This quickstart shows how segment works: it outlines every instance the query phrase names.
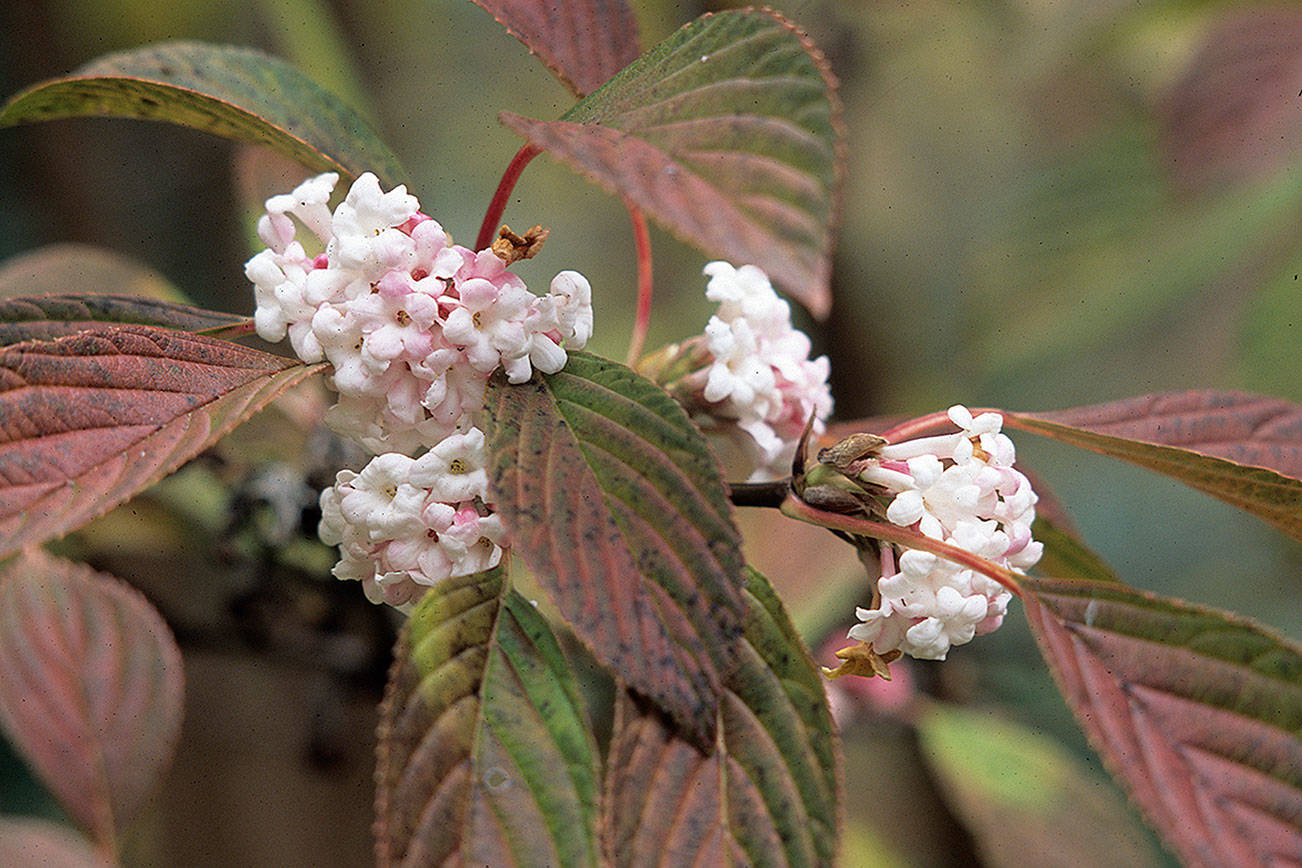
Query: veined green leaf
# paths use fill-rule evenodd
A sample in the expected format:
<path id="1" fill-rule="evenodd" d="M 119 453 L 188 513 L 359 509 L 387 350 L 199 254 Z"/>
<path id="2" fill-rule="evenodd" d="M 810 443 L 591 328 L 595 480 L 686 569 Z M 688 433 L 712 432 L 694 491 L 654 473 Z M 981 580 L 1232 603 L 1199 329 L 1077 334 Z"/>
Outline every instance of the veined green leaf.
<path id="1" fill-rule="evenodd" d="M 620 679 L 661 706 L 702 746 L 712 743 L 720 686 L 732 663 L 731 654 L 744 611 L 738 589 L 743 569 L 739 539 L 715 459 L 681 407 L 660 388 L 621 365 L 583 353 L 572 353 L 564 371 L 512 386 L 499 373 L 489 384 L 485 425 L 491 466 L 491 488 L 497 508 L 512 531 L 513 548 L 537 576 L 575 632 Z"/>
<path id="2" fill-rule="evenodd" d="M 1018 580 L 1032 630 L 1051 671 L 1085 731 L 1111 771 L 1174 850 L 1190 865 L 1263 865 L 1302 862 L 1302 649 L 1245 619 L 1110 583 L 1026 578 Z"/>
<path id="3" fill-rule="evenodd" d="M 552 632 L 531 604 L 508 587 L 500 568 L 444 582 L 423 596 L 399 642 L 381 715 L 377 776 L 377 857 L 380 865 L 444 865 L 597 866 L 598 756 L 569 667 Z"/>
<path id="4" fill-rule="evenodd" d="M 830 310 L 830 259 L 841 169 L 839 109 L 828 64 L 801 32 L 775 13 L 765 10 L 734 10 L 703 17 L 685 26 L 587 97 L 557 121 L 548 123 L 504 113 L 501 120 L 536 146 L 546 149 L 595 181 L 621 195 L 680 237 L 714 256 L 762 267 L 779 285 L 820 318 Z"/>
<path id="5" fill-rule="evenodd" d="M 406 174 L 395 156 L 355 111 L 290 65 L 254 49 L 189 42 L 167 42 L 105 56 L 67 76 L 38 84 L 10 99 L 0 116 L 0 126 L 78 116 L 109 116 L 159 120 L 199 129 L 235 140 L 267 145 L 314 171 L 336 171 L 351 177 L 372 170 L 388 188 L 406 180 Z"/>

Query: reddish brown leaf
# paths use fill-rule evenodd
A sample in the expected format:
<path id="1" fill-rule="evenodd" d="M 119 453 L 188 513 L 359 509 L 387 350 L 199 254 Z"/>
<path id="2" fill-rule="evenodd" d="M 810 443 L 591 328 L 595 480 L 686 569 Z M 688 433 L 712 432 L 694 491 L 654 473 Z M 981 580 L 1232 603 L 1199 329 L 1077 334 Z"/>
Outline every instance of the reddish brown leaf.
<path id="1" fill-rule="evenodd" d="M 1169 476 L 1259 516 L 1299 539 L 1302 533 L 1302 406 L 1279 399 L 1234 392 L 1193 391 L 1149 395 L 1121 401 L 1048 413 L 1005 413 L 1006 424 L 1137 464 Z"/>
<path id="2" fill-rule="evenodd" d="M 17 868 L 25 866 L 41 866 L 45 868 L 105 868 L 114 864 L 111 860 L 98 855 L 84 838 L 68 827 L 32 817 L 0 817 L 0 864 Z"/>
<path id="3" fill-rule="evenodd" d="M 605 852 L 615 866 L 742 865 L 831 865 L 835 853 L 840 761 L 821 679 L 772 589 L 759 573 L 749 571 L 747 589 L 748 615 L 738 668 L 729 675 L 720 706 L 719 742 L 708 755 L 682 738 L 660 714 L 621 696 L 609 759 L 604 808 Z"/>
<path id="4" fill-rule="evenodd" d="M 135 590 L 111 577 L 32 549 L 10 562 L 0 575 L 0 719 L 7 734 L 72 817 L 104 845 L 109 845 L 155 785 L 171 758 L 181 723 L 183 683 L 180 653 L 159 613 Z"/>
<path id="5" fill-rule="evenodd" d="M 714 456 L 679 404 L 658 387 L 623 366 L 583 353 L 572 353 L 564 371 L 521 385 L 508 385 L 501 376 L 489 381 L 485 427 L 492 466 L 492 488 L 497 506 L 512 531 L 514 551 L 529 565 L 580 639 L 628 685 L 657 701 L 700 746 L 712 744 L 720 683 L 728 668 L 744 609 L 738 589 L 743 569 L 739 540 Z"/>
<path id="6" fill-rule="evenodd" d="M 1282 5 L 1272 8 L 1231 9 L 1207 33 L 1197 54 L 1159 107 L 1171 171 L 1187 187 L 1200 188 L 1222 181 L 1239 181 L 1256 174 L 1282 169 L 1294 164 L 1302 148 L 1302 128 L 1297 121 L 1298 94 L 1302 89 L 1302 11 Z"/>
<path id="7" fill-rule="evenodd" d="M 772 11 L 749 9 L 704 16 L 685 26 L 566 113 L 559 121 L 547 123 L 504 113 L 500 120 L 538 147 L 547 149 L 598 183 L 619 194 L 680 237 L 715 256 L 760 266 L 785 290 L 819 318 L 830 309 L 830 258 L 840 176 L 842 137 L 834 81 L 826 61 L 804 34 Z"/>
<path id="8" fill-rule="evenodd" d="M 591 92 L 620 70 L 635 60 L 640 53 L 637 26 L 632 10 L 624 0 L 476 0 L 472 1 L 486 10 L 534 54 L 577 95 L 581 97 Z"/>
<path id="9" fill-rule="evenodd" d="M 1241 464 L 1267 468 L 1294 478 L 1302 478 L 1302 406 L 1279 398 L 1236 392 L 1190 391 L 1147 395 L 1119 401 L 1053 412 L 1009 414 L 1018 418 L 1047 420 L 1111 436 L 1195 451 Z"/>
<path id="10" fill-rule="evenodd" d="M 1247 866 L 1302 863 L 1302 654 L 1297 647 L 1244 619 L 1108 583 L 1023 578 L 1023 599 L 1032 629 L 1057 682 L 1094 746 L 1151 822 L 1188 865 Z"/>
<path id="11" fill-rule="evenodd" d="M 33 340 L 47 340 L 113 324 L 155 325 L 192 332 L 238 326 L 251 322 L 248 318 L 204 309 L 185 304 L 129 295 L 103 294 L 69 294 L 0 299 L 0 347 Z"/>
<path id="12" fill-rule="evenodd" d="M 618 701 L 614 740 L 609 751 L 604 827 L 607 831 L 606 856 L 614 866 L 653 866 L 746 864 L 745 855 L 738 843 L 727 834 L 727 812 L 721 785 L 721 763 L 727 763 L 726 753 L 705 754 L 686 741 L 675 737 L 671 726 L 652 710 L 640 709 L 625 695 Z"/>
<path id="13" fill-rule="evenodd" d="M 190 306 L 181 292 L 156 271 L 129 257 L 91 245 L 64 243 L 48 245 L 13 257 L 0 264 L 0 346 L 27 340 L 48 339 L 81 331 L 97 324 L 126 323 L 158 325 L 190 331 L 199 331 L 251 322 L 248 318 Z"/>
<path id="14" fill-rule="evenodd" d="M 70 337 L 19 344 L 0 350 L 0 557 L 26 545 L 54 538 L 98 516 L 181 465 L 290 386 L 318 369 L 227 342 L 149 326 L 100 327 Z"/>

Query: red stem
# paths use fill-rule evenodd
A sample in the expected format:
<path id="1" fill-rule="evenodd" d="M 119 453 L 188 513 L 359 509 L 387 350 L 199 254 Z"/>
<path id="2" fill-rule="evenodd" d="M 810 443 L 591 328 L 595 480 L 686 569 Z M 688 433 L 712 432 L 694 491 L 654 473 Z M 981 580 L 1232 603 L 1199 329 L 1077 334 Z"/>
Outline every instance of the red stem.
<path id="1" fill-rule="evenodd" d="M 530 161 L 540 153 L 542 149 L 531 144 L 526 144 L 516 154 L 504 172 L 483 220 L 475 246 L 476 251 L 486 249 L 492 242 L 508 200 L 520 176 Z"/>
<path id="2" fill-rule="evenodd" d="M 933 433 L 938 433 L 945 429 L 953 429 L 953 425 L 945 411 L 929 414 L 901 423 L 878 435 L 885 438 L 892 443 L 896 443 Z M 1008 414 L 1004 411 L 991 408 L 969 408 L 974 417 L 986 412 L 992 412 L 999 413 L 1007 422 Z"/>
<path id="3" fill-rule="evenodd" d="M 634 365 L 641 356 L 649 326 L 652 304 L 652 260 L 648 225 L 642 212 L 633 204 L 625 198 L 625 204 L 631 219 L 637 256 L 638 289 L 636 319 L 630 341 L 626 362 L 630 366 Z"/>
<path id="4" fill-rule="evenodd" d="M 926 551 L 981 573 L 998 582 L 1019 597 L 1023 595 L 1015 573 L 955 546 L 926 536 L 916 531 L 851 516 L 825 512 L 808 505 L 793 495 L 789 495 L 782 505 L 781 511 L 790 517 L 835 530 L 876 539 L 910 548 Z"/>

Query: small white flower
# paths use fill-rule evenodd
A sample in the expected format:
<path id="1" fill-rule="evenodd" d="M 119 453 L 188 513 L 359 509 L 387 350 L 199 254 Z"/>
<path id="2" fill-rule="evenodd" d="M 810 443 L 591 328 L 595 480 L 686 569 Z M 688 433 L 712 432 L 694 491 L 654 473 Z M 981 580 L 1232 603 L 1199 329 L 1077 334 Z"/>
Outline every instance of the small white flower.
<path id="1" fill-rule="evenodd" d="M 407 481 L 415 460 L 399 453 L 388 453 L 376 457 L 357 475 L 342 470 L 344 490 L 341 494 L 339 508 L 344 520 L 352 525 L 365 526 L 372 540 L 395 536 L 413 531 L 420 526 L 420 515 L 426 494 Z"/>
<path id="2" fill-rule="evenodd" d="M 449 342 L 461 348 L 471 365 L 483 372 L 490 372 L 506 362 L 523 358 L 527 364 L 527 356 L 530 348 L 524 322 L 534 298 L 514 275 L 504 274 L 496 280 L 474 275 L 458 283 L 460 304 L 449 313 L 443 325 L 444 335 Z M 484 250 L 476 264 L 481 265 L 486 257 L 498 258 L 490 252 Z M 523 382 L 529 378 L 528 372 L 520 379 L 517 371 L 510 382 Z"/>
<path id="3" fill-rule="evenodd" d="M 358 177 L 344 200 L 335 211 L 331 223 L 332 238 L 327 249 L 332 261 L 344 269 L 355 271 L 369 279 L 377 278 L 387 270 L 414 259 L 415 244 L 409 236 L 398 228 L 418 212 L 420 203 L 402 185 L 388 192 L 383 192 L 375 175 L 368 172 Z"/>
<path id="4" fill-rule="evenodd" d="M 455 433 L 448 436 L 415 461 L 412 470 L 412 481 L 426 490 L 438 501 L 457 502 L 488 499 L 487 454 L 483 432 L 476 427 L 462 433 Z"/>
<path id="5" fill-rule="evenodd" d="M 295 235 L 293 224 L 288 215 L 296 217 L 324 243 L 329 239 L 331 232 L 331 214 L 327 204 L 338 178 L 337 173 L 329 172 L 307 179 L 295 188 L 291 193 L 273 196 L 266 201 L 265 206 L 267 213 L 259 222 L 259 237 L 273 250 L 282 251 Z"/>
<path id="6" fill-rule="evenodd" d="M 573 349 L 582 349 L 590 338 L 593 330 L 593 316 L 591 287 L 587 279 L 577 271 L 567 270 L 557 274 L 551 282 L 549 295 L 539 299 L 537 307 L 540 312 L 538 328 L 544 331 L 554 331 L 566 347 Z"/>

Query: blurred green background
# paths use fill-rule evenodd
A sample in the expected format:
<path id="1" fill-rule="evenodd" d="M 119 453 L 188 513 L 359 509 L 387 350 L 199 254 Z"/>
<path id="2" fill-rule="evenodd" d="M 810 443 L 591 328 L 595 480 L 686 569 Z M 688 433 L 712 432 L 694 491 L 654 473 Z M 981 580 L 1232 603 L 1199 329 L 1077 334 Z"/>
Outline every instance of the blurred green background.
<path id="1" fill-rule="evenodd" d="M 1242 388 L 1302 401 L 1302 11 L 1296 5 L 1184 0 L 983 0 L 979 2 L 811 0 L 779 8 L 811 33 L 841 80 L 849 153 L 830 319 L 805 325 L 832 362 L 838 418 L 936 411 L 952 403 L 1046 410 L 1175 388 Z M 177 627 L 189 655 L 190 695 L 182 756 L 128 852 L 140 864 L 363 864 L 369 857 L 371 737 L 390 624 L 300 577 L 323 564 L 320 550 L 292 559 L 298 583 L 283 591 L 284 565 L 234 579 L 224 560 L 176 575 L 183 549 L 203 561 L 205 540 L 230 534 L 232 501 L 204 487 L 249 477 L 248 460 L 235 445 L 135 507 L 131 518 L 70 544 L 74 552 L 145 586 Z M 500 174 L 521 141 L 495 121 L 500 109 L 551 120 L 571 105 L 569 93 L 481 10 L 463 0 L 172 0 L 18 0 L 0 5 L 0 91 L 7 95 L 108 52 L 163 39 L 189 38 L 262 47 L 294 62 L 369 116 L 415 177 L 414 192 L 457 241 L 470 244 Z M 1029 829 L 1049 790 L 1120 804 L 1052 686 L 1018 612 L 1000 632 L 907 673 L 916 688 L 944 701 L 905 723 L 862 696 L 847 727 L 847 865 L 1012 864 L 997 830 Z M 131 121 L 88 119 L 0 130 L 0 257 L 65 240 L 102 245 L 148 264 L 200 304 L 250 313 L 253 299 L 242 274 L 257 206 L 274 163 L 197 132 Z M 1131 584 L 1252 615 L 1292 637 L 1302 636 L 1302 549 L 1248 516 L 1150 474 L 1023 435 L 1019 454 L 1067 504 L 1085 539 Z M 630 227 L 619 203 L 543 156 L 528 168 L 504 217 L 517 230 L 539 222 L 553 229 L 541 256 L 518 269 L 538 286 L 562 267 L 582 270 L 594 284 L 598 329 L 591 350 L 622 360 L 632 320 L 635 279 Z M 755 563 L 771 575 L 813 644 L 850 626 L 853 604 L 867 599 L 862 569 L 832 538 L 746 515 Z M 690 336 L 709 318 L 699 252 L 656 231 L 656 309 L 648 347 Z M 1020 864 L 1102 864 L 1087 853 L 1112 841 L 1117 865 L 1165 858 L 1106 818 L 1081 843 L 1061 837 Z M 230 601 L 255 585 L 259 606 L 281 593 L 310 638 L 251 641 Z M 648 1 L 634 3 L 647 47 L 713 6 Z M 54 811 L 11 756 L 0 756 L 0 811 Z M 348 663 L 323 663 L 312 642 L 343 643 Z M 283 413 L 267 438 L 303 417 Z M 1004 755 L 1023 741 L 1035 758 Z M 332 749 L 313 753 L 323 730 Z M 978 788 L 966 799 L 955 780 Z"/>

